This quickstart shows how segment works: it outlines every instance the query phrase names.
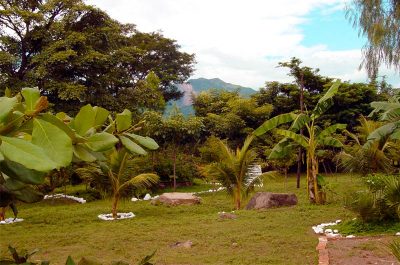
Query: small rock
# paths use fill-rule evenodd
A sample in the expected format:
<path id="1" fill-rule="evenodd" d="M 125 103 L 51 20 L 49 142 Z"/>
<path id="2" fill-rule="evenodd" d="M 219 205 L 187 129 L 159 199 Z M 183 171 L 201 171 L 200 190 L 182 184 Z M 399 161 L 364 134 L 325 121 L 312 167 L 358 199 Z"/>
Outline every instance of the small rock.
<path id="1" fill-rule="evenodd" d="M 138 201 L 138 199 L 134 197 L 133 198 L 132 196 L 131 201 L 134 202 Z"/>
<path id="2" fill-rule="evenodd" d="M 236 214 L 221 212 L 223 213 L 219 213 L 219 217 L 222 219 L 236 219 L 237 217 L 237 215 Z"/>
<path id="3" fill-rule="evenodd" d="M 355 238 L 355 236 L 353 235 L 350 235 L 346 236 L 346 238 Z"/>
<path id="4" fill-rule="evenodd" d="M 191 248 L 193 244 L 192 242 L 188 240 L 189 241 L 181 242 L 177 242 L 171 245 L 171 247 L 180 247 L 187 248 Z"/>
<path id="5" fill-rule="evenodd" d="M 394 235 L 399 236 L 400 236 L 400 232 L 398 232 Z"/>
<path id="6" fill-rule="evenodd" d="M 147 193 L 143 199 L 144 200 L 146 201 L 151 199 L 151 195 Z"/>
<path id="7" fill-rule="evenodd" d="M 332 233 L 332 229 L 327 229 L 326 228 L 325 233 Z"/>
<path id="8" fill-rule="evenodd" d="M 238 247 L 238 243 L 234 242 L 233 244 L 232 242 L 232 247 Z"/>
<path id="9" fill-rule="evenodd" d="M 336 229 L 332 231 L 337 234 L 338 233 L 340 232 Z"/>

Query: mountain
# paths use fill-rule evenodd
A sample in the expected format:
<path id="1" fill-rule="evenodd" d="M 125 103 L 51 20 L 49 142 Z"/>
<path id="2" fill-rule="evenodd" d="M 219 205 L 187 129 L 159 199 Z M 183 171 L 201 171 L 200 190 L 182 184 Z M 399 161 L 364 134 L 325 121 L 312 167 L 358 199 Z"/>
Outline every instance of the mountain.
<path id="1" fill-rule="evenodd" d="M 186 83 L 177 85 L 178 89 L 184 93 L 181 99 L 176 101 L 172 101 L 168 102 L 165 112 L 167 115 L 175 103 L 180 109 L 184 115 L 189 115 L 194 114 L 194 110 L 192 106 L 192 99 L 191 101 L 192 94 L 196 95 L 203 91 L 211 89 L 222 89 L 233 92 L 234 91 L 238 91 L 240 95 L 244 97 L 248 97 L 256 92 L 254 89 L 224 82 L 224 81 L 218 78 L 207 79 L 205 78 L 199 78 L 195 79 L 191 79 Z"/>

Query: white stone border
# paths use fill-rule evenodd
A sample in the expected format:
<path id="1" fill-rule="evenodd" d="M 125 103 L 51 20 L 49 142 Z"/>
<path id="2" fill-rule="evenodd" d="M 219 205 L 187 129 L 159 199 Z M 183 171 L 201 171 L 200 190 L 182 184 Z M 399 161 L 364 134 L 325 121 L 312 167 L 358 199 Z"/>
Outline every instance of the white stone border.
<path id="1" fill-rule="evenodd" d="M 114 218 L 113 219 L 112 214 L 113 213 L 103 214 L 98 215 L 98 218 L 105 221 L 112 221 L 116 220 L 129 219 L 135 217 L 135 214 L 131 213 L 133 212 L 130 212 L 126 213 L 117 213 L 118 218 Z"/>
<path id="2" fill-rule="evenodd" d="M 8 218 L 2 221 L 0 221 L 0 224 L 11 224 L 24 221 L 24 219 L 18 218 Z"/>
<path id="3" fill-rule="evenodd" d="M 58 194 L 45 195 L 44 198 L 45 199 L 54 199 L 65 198 L 76 201 L 77 202 L 82 204 L 86 203 L 86 200 L 82 198 L 74 196 L 62 194 L 63 193 L 60 193 Z"/>

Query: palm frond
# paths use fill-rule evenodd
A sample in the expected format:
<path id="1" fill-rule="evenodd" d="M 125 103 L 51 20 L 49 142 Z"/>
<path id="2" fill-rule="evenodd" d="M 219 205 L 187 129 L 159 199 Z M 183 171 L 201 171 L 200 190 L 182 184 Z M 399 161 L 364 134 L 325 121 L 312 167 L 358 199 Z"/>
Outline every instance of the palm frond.
<path id="1" fill-rule="evenodd" d="M 145 174 L 140 174 L 134 177 L 133 177 L 128 181 L 127 181 L 119 187 L 120 192 L 128 186 L 132 186 L 139 189 L 143 189 L 148 188 L 158 183 L 159 179 L 159 176 L 155 174 L 149 173 L 143 173 Z"/>

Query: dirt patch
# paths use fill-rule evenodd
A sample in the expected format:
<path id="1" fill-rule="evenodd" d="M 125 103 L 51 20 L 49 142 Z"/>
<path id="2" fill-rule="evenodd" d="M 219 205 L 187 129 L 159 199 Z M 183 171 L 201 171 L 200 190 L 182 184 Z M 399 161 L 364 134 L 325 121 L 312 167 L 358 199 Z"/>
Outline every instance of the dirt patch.
<path id="1" fill-rule="evenodd" d="M 387 264 L 394 265 L 399 265 L 394 256 L 389 252 L 387 245 L 396 237 L 392 236 L 375 236 L 373 237 L 342 238 L 333 239 L 329 239 L 327 246 L 329 257 L 329 264 L 334 265 L 351 265 L 376 264 L 383 265 Z"/>

